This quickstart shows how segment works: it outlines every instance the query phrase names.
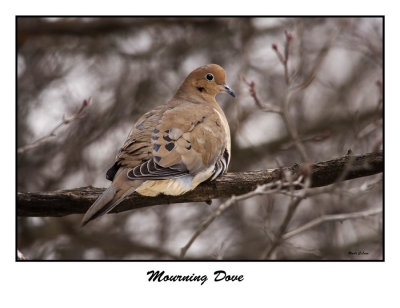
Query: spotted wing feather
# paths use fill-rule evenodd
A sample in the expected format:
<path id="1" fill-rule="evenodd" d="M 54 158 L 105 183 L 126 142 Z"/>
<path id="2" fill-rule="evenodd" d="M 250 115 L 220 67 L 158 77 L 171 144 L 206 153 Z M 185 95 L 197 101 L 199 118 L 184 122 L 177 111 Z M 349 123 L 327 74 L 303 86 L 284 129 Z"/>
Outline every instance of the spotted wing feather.
<path id="1" fill-rule="evenodd" d="M 152 152 L 155 163 L 163 168 L 177 169 L 182 172 L 187 172 L 191 174 L 196 174 L 201 171 L 206 169 L 216 163 L 225 150 L 228 137 L 226 132 L 222 127 L 221 120 L 217 110 L 212 107 L 205 106 L 199 111 L 198 105 L 191 103 L 185 103 L 165 111 L 159 123 L 153 131 L 151 140 L 152 144 Z"/>
<path id="2" fill-rule="evenodd" d="M 115 164 L 107 171 L 107 178 L 112 180 L 115 174 L 121 166 L 128 168 L 128 179 L 158 180 L 175 178 L 190 174 L 194 175 L 210 166 L 215 165 L 214 179 L 226 169 L 228 159 L 223 158 L 226 151 L 226 141 L 228 137 L 222 126 L 221 119 L 215 108 L 205 106 L 199 113 L 198 106 L 192 103 L 181 103 L 174 105 L 164 105 L 162 110 L 154 110 L 147 113 L 136 122 L 123 146 L 118 153 Z"/>

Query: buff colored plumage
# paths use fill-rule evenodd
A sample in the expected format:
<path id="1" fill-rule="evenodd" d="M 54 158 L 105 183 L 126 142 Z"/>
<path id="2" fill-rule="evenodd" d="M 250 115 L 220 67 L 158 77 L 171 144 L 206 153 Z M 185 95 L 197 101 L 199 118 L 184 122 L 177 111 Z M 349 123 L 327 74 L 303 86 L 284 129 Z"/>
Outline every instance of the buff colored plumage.
<path id="1" fill-rule="evenodd" d="M 134 125 L 118 154 L 115 163 L 108 171 L 106 177 L 112 182 L 109 188 L 100 196 L 83 217 L 82 225 L 110 211 L 128 196 L 134 192 L 147 196 L 155 196 L 161 193 L 168 195 L 179 195 L 194 189 L 197 185 L 209 179 L 213 180 L 227 170 L 230 158 L 231 143 L 229 126 L 223 111 L 215 100 L 216 93 L 226 92 L 235 97 L 234 93 L 226 83 L 226 76 L 223 68 L 215 64 L 209 64 L 196 69 L 188 75 L 172 99 L 166 103 L 144 114 Z"/>

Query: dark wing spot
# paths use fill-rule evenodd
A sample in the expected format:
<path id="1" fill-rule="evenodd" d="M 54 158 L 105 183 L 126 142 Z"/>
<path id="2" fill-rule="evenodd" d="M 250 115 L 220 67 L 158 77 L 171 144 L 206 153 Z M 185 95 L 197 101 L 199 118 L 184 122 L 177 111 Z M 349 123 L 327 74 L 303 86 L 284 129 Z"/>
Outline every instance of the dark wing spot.
<path id="1" fill-rule="evenodd" d="M 161 158 L 160 156 L 154 156 L 154 159 L 157 163 L 160 162 Z"/>
<path id="2" fill-rule="evenodd" d="M 159 149 L 161 145 L 159 144 L 154 144 L 153 149 L 153 150 L 157 152 Z"/>
<path id="3" fill-rule="evenodd" d="M 167 135 L 162 137 L 164 138 L 163 139 L 169 142 L 173 140 Z"/>
<path id="4" fill-rule="evenodd" d="M 172 151 L 172 150 L 174 147 L 175 146 L 173 142 L 166 144 L 165 147 L 168 151 Z"/>
<path id="5" fill-rule="evenodd" d="M 159 130 L 158 129 L 154 129 L 153 132 L 155 134 L 159 133 Z"/>
<path id="6" fill-rule="evenodd" d="M 165 129 L 165 133 L 169 134 L 170 130 L 171 129 L 167 129 L 166 131 Z"/>
<path id="7" fill-rule="evenodd" d="M 157 136 L 153 136 L 152 139 L 154 140 L 158 140 L 160 138 Z"/>

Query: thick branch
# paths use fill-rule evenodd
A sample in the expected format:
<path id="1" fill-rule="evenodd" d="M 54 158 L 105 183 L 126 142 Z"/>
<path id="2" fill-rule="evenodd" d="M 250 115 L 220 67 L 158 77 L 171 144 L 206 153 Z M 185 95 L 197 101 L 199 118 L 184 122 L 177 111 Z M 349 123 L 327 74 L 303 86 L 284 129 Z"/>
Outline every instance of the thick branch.
<path id="1" fill-rule="evenodd" d="M 129 197 L 111 212 L 120 212 L 154 205 L 163 204 L 189 202 L 202 202 L 217 198 L 224 198 L 247 193 L 255 189 L 259 185 L 275 182 L 281 179 L 284 172 L 289 171 L 296 176 L 304 173 L 307 168 L 295 163 L 292 167 L 260 171 L 229 173 L 220 177 L 214 181 L 202 183 L 195 190 L 181 196 L 168 196 L 162 195 L 155 197 L 144 197 L 135 193 Z M 61 216 L 84 213 L 104 190 L 100 188 L 84 187 L 70 190 L 34 193 L 17 192 L 17 216 Z M 352 165 L 343 181 L 375 174 L 383 172 L 383 155 L 382 151 L 368 154 L 356 156 L 347 156 L 324 162 L 313 164 L 311 168 L 311 187 L 320 187 L 334 183 L 340 177 L 348 162 L 351 161 Z"/>

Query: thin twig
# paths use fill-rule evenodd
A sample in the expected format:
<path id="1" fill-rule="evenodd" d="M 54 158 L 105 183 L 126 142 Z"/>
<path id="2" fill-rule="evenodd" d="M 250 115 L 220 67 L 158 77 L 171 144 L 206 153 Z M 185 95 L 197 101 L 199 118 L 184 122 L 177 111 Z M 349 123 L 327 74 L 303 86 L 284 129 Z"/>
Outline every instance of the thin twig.
<path id="1" fill-rule="evenodd" d="M 267 259 L 271 258 L 274 252 L 279 245 L 285 240 L 283 236 L 286 231 L 291 220 L 298 206 L 303 199 L 324 193 L 329 193 L 333 192 L 346 177 L 351 170 L 354 160 L 354 156 L 350 156 L 348 161 L 344 167 L 342 172 L 333 184 L 323 187 L 316 188 L 311 190 L 307 188 L 309 188 L 311 184 L 311 173 L 308 174 L 304 187 L 299 193 L 291 192 L 290 197 L 291 197 L 291 201 L 284 219 L 279 227 L 278 232 L 271 244 L 264 251 L 261 258 L 263 259 Z M 283 190 L 279 193 L 285 193 Z"/>
<path id="2" fill-rule="evenodd" d="M 308 162 L 310 161 L 306 152 L 305 148 L 302 143 L 300 139 L 296 128 L 293 121 L 290 117 L 289 108 L 293 85 L 291 80 L 288 66 L 290 51 L 291 43 L 293 40 L 293 34 L 285 30 L 285 38 L 284 55 L 281 54 L 277 45 L 275 44 L 272 45 L 273 49 L 276 53 L 279 60 L 282 64 L 284 69 L 284 74 L 286 85 L 286 92 L 283 99 L 281 101 L 280 108 L 281 112 L 280 114 L 288 133 L 297 149 L 301 157 L 303 162 Z"/>
<path id="3" fill-rule="evenodd" d="M 284 56 L 284 64 L 283 62 L 284 67 L 284 71 L 285 79 L 287 86 L 290 86 L 291 84 L 291 79 L 289 73 L 288 63 L 290 51 L 291 43 L 293 39 L 293 35 L 289 32 L 286 30 L 285 29 L 286 43 L 285 41 Z"/>
<path id="4" fill-rule="evenodd" d="M 362 129 L 357 133 L 356 138 L 363 138 L 372 133 L 377 129 L 381 127 L 382 127 L 383 120 L 381 119 L 379 119 L 375 121 L 368 124 Z"/>
<path id="5" fill-rule="evenodd" d="M 70 117 L 68 118 L 63 117 L 62 121 L 56 126 L 53 128 L 49 134 L 45 136 L 40 138 L 32 143 L 18 148 L 17 152 L 18 154 L 22 154 L 29 150 L 36 148 L 45 143 L 56 136 L 56 133 L 62 126 L 67 125 L 76 120 L 80 118 L 84 111 L 89 105 L 91 101 L 91 97 L 83 101 L 82 105 L 78 111 Z"/>
<path id="6" fill-rule="evenodd" d="M 281 243 L 283 241 L 282 236 L 286 231 L 294 215 L 296 210 L 303 199 L 307 198 L 308 189 L 311 184 L 311 180 L 309 176 L 306 179 L 305 185 L 299 196 L 295 197 L 291 197 L 287 212 L 286 212 L 285 216 L 280 225 L 277 233 L 274 238 L 272 242 L 264 251 L 261 256 L 261 259 L 270 259 L 276 249 Z"/>
<path id="7" fill-rule="evenodd" d="M 342 221 L 352 219 L 364 218 L 370 216 L 377 215 L 383 212 L 381 207 L 376 209 L 371 209 L 359 212 L 340 214 L 324 215 L 312 220 L 300 227 L 292 231 L 286 233 L 282 236 L 282 240 L 286 240 L 308 230 L 318 225 L 326 222 L 337 221 Z"/>
<path id="8" fill-rule="evenodd" d="M 316 76 L 318 71 L 321 67 L 331 48 L 336 39 L 343 30 L 343 26 L 337 30 L 335 34 L 332 35 L 319 52 L 317 56 L 313 62 L 313 66 L 310 71 L 305 78 L 294 87 L 297 90 L 304 89 L 308 87 L 314 80 Z"/>
<path id="9" fill-rule="evenodd" d="M 248 199 L 257 195 L 265 195 L 270 194 L 277 193 L 283 190 L 291 190 L 295 187 L 301 187 L 303 178 L 301 176 L 295 181 L 285 182 L 281 181 L 260 185 L 254 190 L 248 193 L 238 196 L 233 196 L 229 199 L 220 205 L 198 228 L 185 246 L 181 248 L 181 258 L 185 257 L 187 251 L 193 243 L 198 236 L 207 229 L 210 224 L 227 209 L 238 201 Z M 289 175 L 290 179 L 293 175 Z"/>
<path id="10" fill-rule="evenodd" d="M 279 60 L 283 66 L 284 68 L 284 76 L 286 84 L 289 87 L 291 84 L 291 80 L 289 72 L 288 63 L 290 52 L 291 43 L 293 39 L 293 34 L 292 34 L 286 30 L 285 31 L 285 37 L 284 54 L 281 53 L 277 44 L 272 44 L 272 47 L 276 54 Z"/>
<path id="11" fill-rule="evenodd" d="M 282 241 L 282 236 L 285 232 L 295 212 L 295 211 L 302 200 L 304 198 L 298 197 L 294 197 L 296 198 L 292 199 L 288 207 L 288 209 L 282 222 L 279 227 L 278 234 L 274 236 L 274 239 L 270 245 L 266 248 L 261 257 L 261 259 L 269 259 Z"/>
<path id="12" fill-rule="evenodd" d="M 321 142 L 327 139 L 331 136 L 331 134 L 330 130 L 326 130 L 321 133 L 319 133 L 313 136 L 305 137 L 300 140 L 302 143 L 315 142 Z M 285 151 L 290 149 L 294 146 L 293 142 L 292 142 L 288 144 L 280 147 L 279 149 L 282 151 Z"/>
<path id="13" fill-rule="evenodd" d="M 333 184 L 331 185 L 330 185 L 322 187 L 317 187 L 312 189 L 307 192 L 307 198 L 326 193 L 330 193 L 337 187 Z M 284 195 L 294 198 L 298 198 L 302 196 L 304 192 L 300 191 L 288 192 L 283 190 L 278 193 Z"/>
<path id="14" fill-rule="evenodd" d="M 310 161 L 305 149 L 305 148 L 299 137 L 298 132 L 293 122 L 290 118 L 289 113 L 289 98 L 290 100 L 289 94 L 287 94 L 282 102 L 281 107 L 282 113 L 281 111 L 281 116 L 283 121 L 292 140 L 300 155 L 303 162 L 308 162 Z"/>
<path id="15" fill-rule="evenodd" d="M 242 77 L 243 81 L 248 85 L 249 89 L 250 96 L 252 97 L 255 103 L 259 108 L 265 112 L 277 113 L 280 114 L 281 112 L 280 108 L 272 105 L 261 102 L 259 98 L 255 89 L 255 82 L 253 81 L 248 81 L 243 75 Z"/>
<path id="16" fill-rule="evenodd" d="M 263 185 L 259 186 L 254 190 L 250 192 L 243 195 L 237 196 L 233 196 L 226 201 L 219 205 L 219 207 L 201 224 L 189 240 L 186 245 L 181 248 L 180 258 L 184 258 L 188 250 L 200 234 L 206 230 L 211 223 L 227 209 L 238 201 L 250 198 L 257 195 L 271 194 L 276 192 L 280 190 L 281 186 L 275 183 L 270 183 Z M 267 190 L 274 186 L 278 186 L 272 190 Z"/>
<path id="17" fill-rule="evenodd" d="M 383 112 L 382 114 L 383 94 L 383 86 L 381 81 L 377 80 L 375 84 L 376 84 L 378 92 L 378 101 L 376 107 L 376 115 L 372 121 L 372 122 L 368 124 L 362 129 L 358 132 L 356 137 L 359 138 L 363 138 L 373 132 L 378 128 L 382 127 L 383 119 L 382 120 Z"/>

